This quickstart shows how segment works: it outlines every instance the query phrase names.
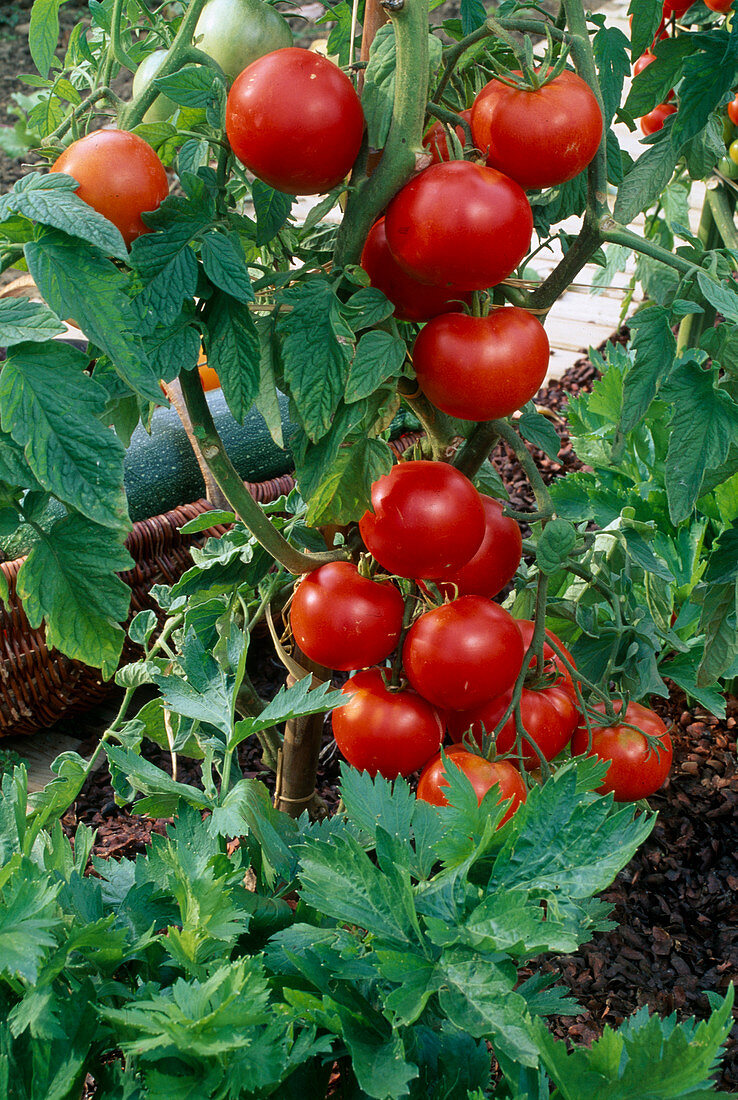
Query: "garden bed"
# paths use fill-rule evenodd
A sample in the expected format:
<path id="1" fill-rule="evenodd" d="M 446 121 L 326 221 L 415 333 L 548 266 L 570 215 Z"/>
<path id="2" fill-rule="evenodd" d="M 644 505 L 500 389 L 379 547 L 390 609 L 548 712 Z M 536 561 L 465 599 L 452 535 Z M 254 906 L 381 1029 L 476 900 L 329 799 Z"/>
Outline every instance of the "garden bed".
<path id="1" fill-rule="evenodd" d="M 708 1014 L 706 990 L 724 993 L 730 980 L 738 977 L 738 772 L 736 768 L 736 730 L 738 699 L 729 698 L 727 719 L 723 722 L 688 704 L 682 691 L 673 688 L 669 700 L 651 700 L 665 721 L 673 723 L 674 765 L 665 786 L 648 801 L 660 814 L 652 834 L 602 897 L 613 906 L 614 930 L 600 934 L 573 955 L 544 958 L 543 968 L 560 972 L 584 1011 L 578 1017 L 553 1017 L 552 1026 L 557 1035 L 587 1042 L 599 1035 L 605 1024 L 615 1025 L 644 1003 L 661 1014 L 676 1010 L 679 1017 Z M 70 835 L 80 821 L 97 830 L 95 853 L 106 858 L 131 858 L 145 849 L 152 832 L 163 832 L 166 823 L 135 815 L 115 804 L 107 767 L 94 774 L 63 823 Z M 537 399 L 555 413 L 570 393 L 590 386 L 596 372 L 588 360 L 583 360 L 560 380 L 552 383 Z M 261 695 L 274 694 L 285 675 L 268 644 L 253 644 L 251 676 Z M 317 788 L 331 809 L 336 806 L 339 760 L 327 721 Z M 536 456 L 547 480 L 578 465 L 561 422 L 554 421 L 562 439 L 560 467 L 537 452 Z M 532 504 L 522 485 L 510 478 L 514 468 L 505 451 L 497 450 L 494 458 L 518 509 Z M 721 1087 L 734 1090 L 738 1087 L 738 1023 L 733 1031 L 720 1078 Z M 257 743 L 241 745 L 240 763 L 245 775 L 260 777 L 273 789 L 273 775 L 261 767 Z M 199 786 L 199 765 L 179 759 L 178 779 Z M 164 769 L 170 767 L 167 754 L 152 746 L 147 755 Z"/>

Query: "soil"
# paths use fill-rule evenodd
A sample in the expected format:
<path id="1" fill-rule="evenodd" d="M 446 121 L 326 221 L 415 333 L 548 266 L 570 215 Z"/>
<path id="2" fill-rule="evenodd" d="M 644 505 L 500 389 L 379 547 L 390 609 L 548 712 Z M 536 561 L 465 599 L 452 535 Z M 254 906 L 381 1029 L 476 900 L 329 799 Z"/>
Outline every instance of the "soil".
<path id="1" fill-rule="evenodd" d="M 678 1017 L 704 1017 L 709 1010 L 705 991 L 723 992 L 738 976 L 738 770 L 736 766 L 736 731 L 738 698 L 729 698 L 727 720 L 719 720 L 687 702 L 683 692 L 673 687 L 669 700 L 653 700 L 653 706 L 673 728 L 674 764 L 664 787 L 648 801 L 659 817 L 650 837 L 602 897 L 614 907 L 612 918 L 618 928 L 599 935 L 573 955 L 545 957 L 535 965 L 560 974 L 583 1010 L 578 1016 L 553 1018 L 551 1027 L 558 1037 L 588 1043 L 600 1035 L 605 1024 L 616 1026 L 642 1004 L 663 1015 L 676 1011 Z M 133 814 L 115 804 L 108 770 L 102 769 L 93 776 L 63 823 L 70 835 L 80 821 L 97 830 L 95 853 L 108 858 L 132 857 L 145 850 L 152 832 L 163 832 L 166 823 Z M 598 372 L 585 358 L 559 381 L 552 382 L 536 399 L 540 406 L 560 412 L 568 394 L 590 387 Z M 249 669 L 259 694 L 270 695 L 283 682 L 284 674 L 266 639 L 253 647 Z M 316 789 L 332 810 L 336 805 L 339 756 L 327 720 Z M 506 452 L 500 449 L 493 457 L 517 508 L 532 507 L 530 495 L 517 480 L 517 469 Z M 561 420 L 553 421 L 563 441 L 558 464 L 534 452 L 546 480 L 578 465 Z M 727 1044 L 718 1085 L 733 1092 L 738 1088 L 738 1022 Z M 273 776 L 260 763 L 258 745 L 245 744 L 239 749 L 243 775 L 260 778 L 273 790 Z M 181 780 L 199 785 L 199 765 L 180 759 L 178 775 Z M 151 745 L 145 755 L 169 771 L 169 755 Z"/>

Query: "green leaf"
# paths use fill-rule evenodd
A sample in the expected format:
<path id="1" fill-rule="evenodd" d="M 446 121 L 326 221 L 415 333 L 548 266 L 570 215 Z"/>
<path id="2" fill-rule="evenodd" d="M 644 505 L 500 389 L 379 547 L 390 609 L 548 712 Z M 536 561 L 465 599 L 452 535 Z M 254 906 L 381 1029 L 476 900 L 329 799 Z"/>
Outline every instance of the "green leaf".
<path id="1" fill-rule="evenodd" d="M 62 231 L 71 237 L 84 240 L 115 259 L 127 260 L 128 252 L 119 230 L 76 194 L 77 183 L 61 172 L 43 175 L 33 172 L 24 177 L 15 184 L 13 190 L 0 198 L 0 222 L 5 222 L 13 216 L 20 215 L 42 225 Z"/>
<path id="2" fill-rule="evenodd" d="M 738 655 L 738 527 L 734 526 L 722 533 L 716 541 L 711 552 L 704 578 L 703 602 L 699 630 L 705 633 L 705 649 L 697 676 L 698 686 L 705 687 L 711 685 L 727 670 Z"/>
<path id="3" fill-rule="evenodd" d="M 704 32 L 699 34 L 698 49 L 684 60 L 684 79 L 680 87 L 679 110 L 674 117 L 672 140 L 680 146 L 705 128 L 711 114 L 732 90 L 738 68 L 738 41 L 717 32 Z"/>
<path id="4" fill-rule="evenodd" d="M 252 195 L 257 223 L 256 242 L 257 246 L 262 247 L 270 242 L 284 225 L 291 210 L 293 198 L 274 189 L 259 179 L 255 179 L 252 184 Z"/>
<path id="5" fill-rule="evenodd" d="M 105 746 L 105 751 L 111 764 L 123 773 L 135 791 L 143 793 L 146 797 L 138 801 L 135 806 L 136 812 L 147 813 L 159 817 L 169 817 L 174 815 L 183 803 L 200 810 L 211 809 L 211 802 L 201 790 L 188 784 L 178 782 L 170 777 L 167 773 L 141 757 L 139 753 L 108 743 Z"/>
<path id="6" fill-rule="evenodd" d="M 532 444 L 541 450 L 553 461 L 558 460 L 561 443 L 561 439 L 550 421 L 544 416 L 536 412 L 533 403 L 529 402 L 524 408 L 517 423 L 517 427 L 521 435 Z"/>
<path id="7" fill-rule="evenodd" d="M 281 688 L 274 698 L 265 706 L 258 716 L 246 718 L 236 723 L 233 738 L 228 747 L 233 748 L 247 737 L 294 718 L 319 713 L 324 713 L 346 701 L 342 692 L 333 690 L 329 681 L 313 689 L 311 677 L 305 677 L 292 686 Z"/>
<path id="8" fill-rule="evenodd" d="M 703 271 L 698 271 L 697 276 L 697 282 L 700 290 L 708 302 L 716 308 L 724 316 L 727 321 L 738 322 L 738 295 L 733 288 L 732 282 L 720 283 Z"/>
<path id="9" fill-rule="evenodd" d="M 208 363 L 217 373 L 227 404 L 236 421 L 243 422 L 252 405 L 260 385 L 260 357 L 261 351 L 256 327 L 248 307 L 225 293 L 216 291 L 208 302 L 206 312 L 208 331 L 206 346 Z"/>
<path id="10" fill-rule="evenodd" d="M 656 43 L 655 51 L 656 61 L 652 62 L 634 78 L 623 109 L 631 118 L 639 118 L 652 110 L 657 104 L 665 102 L 670 91 L 675 87 L 682 75 L 684 59 L 696 49 L 695 37 L 689 34 L 681 34 L 677 37 Z M 639 57 L 641 53 L 634 52 L 633 57 Z"/>
<path id="11" fill-rule="evenodd" d="M 698 497 L 706 471 L 719 466 L 726 458 L 730 445 L 738 439 L 738 407 L 725 390 L 717 387 L 716 371 L 706 370 L 694 360 L 687 359 L 676 363 L 662 394 L 674 409 L 670 425 L 671 431 L 666 462 L 666 484 L 671 521 L 676 525 L 688 517 Z"/>
<path id="12" fill-rule="evenodd" d="M 117 625 L 127 617 L 131 589 L 115 574 L 133 567 L 134 562 L 122 544 L 122 533 L 114 532 L 76 514 L 57 522 L 48 536 L 44 534 L 30 552 L 19 573 L 17 589 L 30 624 L 36 630 L 45 618 L 47 644 L 72 658 L 101 669 L 105 678 L 111 677 L 117 666 L 126 633 Z"/>
<path id="13" fill-rule="evenodd" d="M 97 419 L 105 406 L 105 391 L 85 373 L 88 358 L 70 346 L 55 342 L 44 344 L 19 344 L 13 349 L 0 375 L 0 417 L 3 427 L 24 450 L 25 456 L 39 483 L 62 500 L 72 505 L 90 519 L 108 527 L 127 529 L 129 525 L 127 505 L 123 487 L 123 447 L 114 434 Z"/>
<path id="14" fill-rule="evenodd" d="M 662 382 L 667 379 L 673 363 L 676 350 L 676 342 L 672 331 L 668 312 L 658 306 L 651 305 L 639 310 L 630 321 L 634 334 L 632 344 L 635 351 L 635 359 L 624 379 L 621 417 L 619 427 L 623 433 L 629 432 L 639 424 L 657 393 Z"/>
<path id="15" fill-rule="evenodd" d="M 540 570 L 546 574 L 552 574 L 558 571 L 563 565 L 576 544 L 576 531 L 572 524 L 566 520 L 559 518 L 552 520 L 546 525 L 536 546 L 536 556 Z"/>
<path id="16" fill-rule="evenodd" d="M 630 75 L 630 63 L 628 52 L 630 43 L 625 35 L 619 28 L 603 26 L 596 33 L 593 40 L 593 48 L 600 79 L 600 83 L 605 109 L 605 125 L 609 126 L 617 109 L 620 105 L 625 78 Z"/>
<path id="17" fill-rule="evenodd" d="M 201 246 L 201 254 L 204 270 L 211 282 L 222 291 L 243 304 L 255 300 L 248 269 L 243 252 L 237 237 L 214 231 L 210 231 L 203 236 Z"/>
<path id="18" fill-rule="evenodd" d="M 481 27 L 486 22 L 487 14 L 484 4 L 481 0 L 461 0 L 460 8 L 461 12 L 462 29 L 464 36 L 472 33 Z"/>
<path id="19" fill-rule="evenodd" d="M 28 859 L 24 858 L 13 875 L 0 892 L 0 969 L 9 977 L 22 977 L 26 982 L 34 983 L 47 948 L 57 944 L 54 932 L 59 926 L 59 912 L 56 899 L 62 882 L 53 882 Z"/>
<path id="20" fill-rule="evenodd" d="M 278 347 L 273 316 L 260 319 L 257 323 L 257 330 L 260 348 L 260 370 L 259 389 L 255 398 L 256 408 L 263 418 L 274 442 L 282 450 L 285 446 L 280 398 L 276 384 L 276 369 L 278 354 Z"/>
<path id="21" fill-rule="evenodd" d="M 309 282 L 283 291 L 279 298 L 282 304 L 292 308 L 280 315 L 276 328 L 283 338 L 282 354 L 285 380 L 305 430 L 311 440 L 317 441 L 329 430 L 333 416 L 343 395 L 353 352 L 353 334 L 341 317 L 338 300 L 333 287 L 327 280 L 317 278 Z"/>
<path id="22" fill-rule="evenodd" d="M 378 439 L 361 439 L 341 449 L 328 475 L 310 497 L 306 519 L 308 526 L 315 526 L 322 523 L 346 524 L 360 519 L 369 504 L 371 486 L 378 478 L 388 473 L 392 466 L 392 454 L 387 444 Z"/>
<path id="23" fill-rule="evenodd" d="M 110 358 L 116 371 L 131 389 L 155 403 L 163 403 L 158 378 L 147 361 L 140 336 L 136 334 L 136 320 L 126 293 L 127 277 L 107 259 L 92 251 L 84 250 L 70 237 L 55 230 L 45 230 L 38 234 L 35 240 L 24 247 L 30 273 L 44 298 L 58 316 L 72 318 L 90 340 Z"/>
<path id="24" fill-rule="evenodd" d="M 700 651 L 678 654 L 661 665 L 661 672 L 695 699 L 713 715 L 724 719 L 726 715 L 726 706 L 724 694 L 716 687 L 700 686 L 697 679 L 700 656 Z M 727 615 L 738 610 L 738 593 L 734 593 L 731 607 L 722 606 L 721 610 Z M 726 657 L 732 652 L 729 645 L 727 652 L 721 648 L 719 660 L 723 670 L 729 666 L 726 662 Z M 708 668 L 707 673 L 712 680 L 717 677 L 713 671 Z M 732 651 L 738 656 L 738 649 L 734 644 Z M 736 624 L 732 628 L 733 639 L 736 634 Z"/>
<path id="25" fill-rule="evenodd" d="M 364 74 L 365 81 L 362 96 L 362 105 L 367 122 L 369 145 L 374 148 L 384 148 L 392 120 L 396 65 L 396 47 L 394 29 L 391 24 L 386 24 L 377 31 L 371 47 L 368 64 Z M 436 71 L 441 62 L 442 48 L 440 39 L 433 35 L 428 35 L 430 68 L 428 76 Z M 478 14 L 479 0 L 475 1 L 475 10 Z"/>
<path id="26" fill-rule="evenodd" d="M 653 41 L 658 24 L 662 14 L 661 5 L 655 0 L 630 0 L 628 15 L 632 17 L 631 46 L 632 56 L 634 60 L 642 54 L 650 46 Z"/>
<path id="27" fill-rule="evenodd" d="M 396 375 L 401 371 L 406 355 L 406 345 L 402 339 L 381 330 L 373 330 L 363 334 L 359 340 L 346 385 L 346 402 L 354 402 L 370 395 L 387 379 Z"/>
<path id="28" fill-rule="evenodd" d="M 59 36 L 59 9 L 64 0 L 39 0 L 32 6 L 31 13 L 29 39 L 29 46 L 34 63 L 42 77 L 47 78 L 52 63 Z"/>
<path id="29" fill-rule="evenodd" d="M 65 332 L 65 327 L 46 305 L 42 303 L 30 301 L 24 298 L 6 298 L 0 300 L 0 346 L 7 347 L 27 341 L 44 342 Z"/>
<path id="30" fill-rule="evenodd" d="M 635 219 L 638 214 L 653 204 L 669 182 L 676 166 L 679 156 L 679 150 L 671 141 L 668 122 L 657 136 L 657 140 L 643 152 L 625 177 L 618 191 L 614 209 L 614 216 L 620 223 L 627 225 Z"/>
<path id="31" fill-rule="evenodd" d="M 351 296 L 341 307 L 342 315 L 355 332 L 374 326 L 392 315 L 394 309 L 393 305 L 380 290 L 372 287 L 362 287 Z"/>
<path id="32" fill-rule="evenodd" d="M 174 102 L 186 107 L 204 109 L 209 106 L 213 98 L 213 85 L 215 81 L 222 81 L 222 77 L 217 74 L 214 68 L 206 65 L 186 65 L 174 73 L 164 77 L 156 77 L 155 84 L 165 96 Z"/>
<path id="33" fill-rule="evenodd" d="M 401 1035 L 393 1032 L 389 1037 L 375 1033 L 339 1005 L 338 1011 L 341 1019 L 343 1036 L 351 1056 L 351 1063 L 359 1086 L 367 1096 L 380 1100 L 398 1100 L 409 1095 L 409 1083 L 419 1075 L 417 1067 L 407 1062 Z"/>

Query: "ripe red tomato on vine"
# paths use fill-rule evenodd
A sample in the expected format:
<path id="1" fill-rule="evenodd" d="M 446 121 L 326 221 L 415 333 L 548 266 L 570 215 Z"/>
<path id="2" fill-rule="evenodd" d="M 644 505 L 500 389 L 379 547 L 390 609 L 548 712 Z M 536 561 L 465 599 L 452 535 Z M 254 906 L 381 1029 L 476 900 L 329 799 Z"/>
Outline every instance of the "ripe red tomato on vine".
<path id="1" fill-rule="evenodd" d="M 554 685 L 540 690 L 523 688 L 520 702 L 521 720 L 529 737 L 522 740 L 522 756 L 527 768 L 537 768 L 540 762 L 539 755 L 531 741 L 537 745 L 541 755 L 548 761 L 552 760 L 568 745 L 580 717 L 569 692 L 563 687 Z M 512 688 L 481 707 L 463 711 L 447 713 L 447 729 L 453 741 L 460 742 L 468 729 L 481 747 L 484 732 L 491 734 L 502 718 L 512 699 Z M 499 755 L 515 752 L 517 736 L 514 713 L 505 722 L 495 740 L 495 752 Z"/>
<path id="2" fill-rule="evenodd" d="M 498 804 L 509 800 L 510 804 L 500 822 L 499 828 L 511 817 L 526 799 L 527 792 L 520 773 L 507 761 L 489 761 L 458 746 L 453 746 L 444 751 L 447 759 L 462 771 L 473 787 L 479 804 L 490 789 L 498 784 L 499 790 Z M 425 766 L 418 783 L 417 798 L 436 806 L 449 805 L 444 789 L 449 787 L 446 768 L 440 753 Z"/>
<path id="3" fill-rule="evenodd" d="M 364 129 L 364 117 L 360 101 L 349 78 L 331 61 L 306 49 L 287 47 L 267 54 L 246 67 L 235 80 L 228 96 L 226 110 L 226 133 L 232 148 L 239 160 L 259 178 L 277 190 L 288 194 L 309 195 L 330 191 L 348 174 L 359 151 Z"/>
<path id="4" fill-rule="evenodd" d="M 677 106 L 671 103 L 660 103 L 648 113 L 640 118 L 639 124 L 644 135 L 648 136 L 662 129 L 667 118 L 671 115 L 677 112 Z"/>
<path id="5" fill-rule="evenodd" d="M 590 163 L 598 149 L 603 133 L 602 115 L 596 97 L 587 83 L 575 73 L 566 70 L 538 88 L 513 87 L 493 78 L 477 95 L 472 108 L 471 127 L 475 145 L 487 156 L 487 165 L 504 173 L 526 190 L 550 187 L 572 179 Z"/>
<path id="6" fill-rule="evenodd" d="M 470 291 L 493 287 L 509 276 L 528 251 L 533 225 L 531 208 L 523 191 L 517 183 L 494 169 L 464 161 L 451 161 L 432 165 L 410 180 L 392 199 L 386 211 L 386 234 L 389 247 L 401 267 L 420 282 Z"/>
<path id="7" fill-rule="evenodd" d="M 449 149 L 447 127 L 440 121 L 435 121 L 423 137 L 422 142 L 423 146 L 431 155 L 433 164 L 452 159 Z M 454 130 L 462 148 L 466 146 L 466 133 L 462 125 L 455 125 Z M 471 118 L 471 108 L 459 112 L 459 116 L 469 123 Z"/>
<path id="8" fill-rule="evenodd" d="M 290 609 L 290 624 L 296 642 L 308 658 L 329 669 L 342 670 L 360 669 L 382 662 L 396 647 L 402 629 L 404 602 L 399 590 L 389 582 L 380 583 L 361 576 L 355 564 L 345 561 L 326 563 L 305 576 L 296 587 Z"/>
<path id="9" fill-rule="evenodd" d="M 142 214 L 156 209 L 167 196 L 169 189 L 167 175 L 159 158 L 152 148 L 138 135 L 121 130 L 97 130 L 69 145 L 51 167 L 50 172 L 66 173 L 77 180 L 79 197 L 118 228 L 127 246 L 139 236 L 150 231 L 141 218 Z"/>
<path id="10" fill-rule="evenodd" d="M 609 762 L 609 768 L 599 793 L 612 792 L 616 801 L 636 801 L 652 794 L 662 786 L 671 767 L 673 749 L 671 739 L 661 718 L 653 710 L 631 701 L 619 722 L 611 726 L 593 725 L 592 742 L 589 754 Z M 574 756 L 588 752 L 588 733 L 586 725 L 582 722 L 572 737 L 571 748 Z M 655 746 L 649 746 L 644 733 L 657 739 Z M 594 709 L 604 714 L 604 703 L 597 703 Z"/>
<path id="11" fill-rule="evenodd" d="M 461 419 L 481 421 L 507 417 L 520 408 L 535 395 L 544 380 L 549 361 L 549 341 L 542 324 L 530 313 L 518 307 L 506 306 L 481 317 L 455 312 L 433 318 L 420 332 L 413 349 L 413 363 L 421 389 L 438 408 L 450 415 Z"/>
<path id="12" fill-rule="evenodd" d="M 443 734 L 443 726 L 437 711 L 431 704 L 411 690 L 390 690 L 378 668 L 356 673 L 341 689 L 347 700 L 343 705 L 334 709 L 332 717 L 333 732 L 337 745 L 349 764 L 374 776 L 380 774 L 388 779 L 409 775 L 422 767 L 439 748 Z"/>
<path id="13" fill-rule="evenodd" d="M 520 563 L 522 555 L 522 536 L 519 524 L 512 518 L 504 515 L 502 502 L 480 493 L 485 516 L 485 531 L 481 545 L 472 558 L 457 571 L 438 579 L 437 586 L 444 596 L 454 597 L 466 595 L 496 596 L 512 579 Z"/>

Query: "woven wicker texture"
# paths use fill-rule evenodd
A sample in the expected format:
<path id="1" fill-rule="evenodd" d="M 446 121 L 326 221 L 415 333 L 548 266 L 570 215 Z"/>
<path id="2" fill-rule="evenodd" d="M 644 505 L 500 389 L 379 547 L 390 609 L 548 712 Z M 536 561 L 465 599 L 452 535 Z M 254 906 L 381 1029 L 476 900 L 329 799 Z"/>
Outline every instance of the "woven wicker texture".
<path id="1" fill-rule="evenodd" d="M 46 645 L 44 627 L 32 630 L 16 595 L 16 579 L 24 558 L 0 564 L 9 586 L 10 598 L 7 606 L 0 605 L 0 737 L 34 733 L 65 717 L 91 709 L 110 693 L 113 683 L 100 678 L 99 671 L 65 656 Z M 125 544 L 136 565 L 120 576 L 132 589 L 131 616 L 147 608 L 158 609 L 148 595 L 152 586 L 159 583 L 174 584 L 192 564 L 190 547 L 225 531 L 224 526 L 215 526 L 194 536 L 181 535 L 179 527 L 211 508 L 207 501 L 200 500 L 135 524 Z M 244 483 L 259 503 L 267 503 L 292 490 L 295 481 L 290 474 L 259 483 Z M 402 436 L 389 445 L 398 457 L 421 437 L 421 433 L 413 432 Z M 135 650 L 129 642 L 123 656 L 131 660 L 135 655 Z"/>

